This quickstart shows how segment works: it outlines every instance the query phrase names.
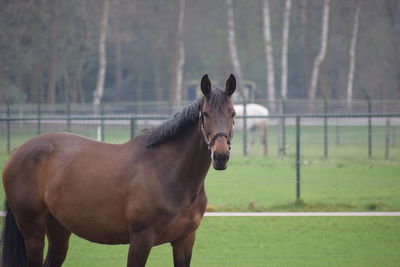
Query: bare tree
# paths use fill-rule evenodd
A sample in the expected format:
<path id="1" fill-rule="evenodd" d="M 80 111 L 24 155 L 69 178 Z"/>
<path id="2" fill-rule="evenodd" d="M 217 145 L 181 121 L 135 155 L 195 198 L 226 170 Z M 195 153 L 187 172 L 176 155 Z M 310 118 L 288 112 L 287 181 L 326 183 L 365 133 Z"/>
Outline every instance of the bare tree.
<path id="1" fill-rule="evenodd" d="M 320 49 L 318 54 L 314 61 L 312 71 L 310 83 L 310 85 L 308 97 L 309 100 L 313 100 L 316 98 L 316 94 L 319 76 L 320 67 L 326 56 L 328 41 L 329 24 L 330 8 L 330 0 L 324 0 L 323 14 L 321 34 L 321 38 Z"/>
<path id="2" fill-rule="evenodd" d="M 48 74 L 49 74 L 48 82 L 47 87 L 47 102 L 50 104 L 54 104 L 56 101 L 56 85 L 58 77 L 58 65 L 59 65 L 57 61 L 59 60 L 58 55 L 58 50 L 57 33 L 59 32 L 58 23 L 59 19 L 57 9 L 58 5 L 56 0 L 51 5 L 50 34 L 49 43 L 50 53 Z"/>
<path id="3" fill-rule="evenodd" d="M 309 17 L 310 9 L 310 5 L 309 0 L 301 0 L 300 5 L 300 18 L 301 28 L 300 43 L 302 46 L 302 53 L 303 63 L 300 69 L 302 73 L 303 77 L 303 85 L 302 96 L 306 92 L 308 92 L 307 87 L 309 86 L 310 72 L 310 31 L 308 26 L 310 18 Z"/>
<path id="4" fill-rule="evenodd" d="M 179 11 L 177 27 L 177 34 L 175 44 L 175 55 L 173 59 L 173 66 L 171 83 L 172 95 L 171 93 L 173 108 L 177 108 L 176 105 L 182 101 L 183 97 L 183 69 L 185 61 L 185 53 L 183 35 L 184 18 L 185 10 L 185 0 L 179 0 Z"/>
<path id="5" fill-rule="evenodd" d="M 267 82 L 267 92 L 268 98 L 272 104 L 275 100 L 275 74 L 274 65 L 273 52 L 271 32 L 270 13 L 270 5 L 269 0 L 264 0 L 263 7 L 263 32 L 264 38 L 265 58 L 266 66 L 267 74 L 266 72 Z"/>
<path id="6" fill-rule="evenodd" d="M 244 90 L 244 86 L 242 76 L 241 64 L 240 63 L 236 43 L 235 33 L 234 14 L 234 10 L 232 0 L 226 0 L 228 15 L 228 42 L 229 52 L 234 72 L 236 76 L 237 86 L 240 95 L 242 99 L 244 105 L 243 112 L 243 116 L 247 116 L 247 107 L 246 103 L 247 101 L 246 96 Z M 244 155 L 247 155 L 248 151 L 247 144 L 244 144 L 243 151 Z M 244 120 L 244 134 L 246 135 L 247 131 L 246 120 Z"/>
<path id="7" fill-rule="evenodd" d="M 233 70 L 236 76 L 236 80 L 238 85 L 239 92 L 244 102 L 246 101 L 245 98 L 243 82 L 242 77 L 242 72 L 241 65 L 239 60 L 237 48 L 236 43 L 234 17 L 234 12 L 232 0 L 226 0 L 228 15 L 228 42 L 229 52 L 233 68 Z"/>
<path id="8" fill-rule="evenodd" d="M 356 0 L 356 4 L 354 18 L 353 27 L 350 46 L 349 55 L 349 68 L 347 84 L 347 99 L 348 109 L 351 110 L 351 104 L 353 96 L 354 77 L 356 60 L 356 49 L 358 33 L 359 25 L 360 4 L 359 0 Z"/>
<path id="9" fill-rule="evenodd" d="M 104 0 L 103 16 L 102 17 L 100 30 L 99 47 L 99 63 L 97 79 L 96 88 L 93 94 L 93 102 L 96 109 L 97 109 L 101 102 L 102 97 L 104 92 L 104 87 L 106 68 L 106 42 L 108 23 L 109 4 L 109 0 Z"/>
<path id="10" fill-rule="evenodd" d="M 283 24 L 282 43 L 282 47 L 281 68 L 282 68 L 281 73 L 281 95 L 283 99 L 286 99 L 287 97 L 288 69 L 287 63 L 288 61 L 288 48 L 289 28 L 290 22 L 291 4 L 291 0 L 286 0 L 285 3 L 284 13 Z"/>
<path id="11" fill-rule="evenodd" d="M 106 43 L 108 24 L 109 0 L 104 0 L 104 5 L 103 12 L 100 29 L 99 48 L 98 55 L 99 53 L 99 63 L 97 79 L 96 88 L 93 94 L 94 113 L 99 113 L 99 109 L 101 101 L 103 96 L 104 90 L 105 77 L 106 69 Z M 102 133 L 102 129 L 100 125 L 98 125 L 97 130 L 97 141 L 103 141 L 102 138 L 103 134 Z"/>

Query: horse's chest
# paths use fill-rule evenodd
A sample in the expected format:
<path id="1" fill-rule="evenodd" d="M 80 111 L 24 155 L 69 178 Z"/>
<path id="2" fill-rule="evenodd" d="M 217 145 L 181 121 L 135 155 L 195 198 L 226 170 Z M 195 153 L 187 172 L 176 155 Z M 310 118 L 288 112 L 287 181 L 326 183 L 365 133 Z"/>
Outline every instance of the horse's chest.
<path id="1" fill-rule="evenodd" d="M 184 207 L 177 212 L 166 224 L 160 225 L 158 238 L 157 243 L 162 244 L 160 243 L 170 242 L 182 238 L 195 231 L 199 226 L 205 210 L 206 201 L 196 201 L 188 206 Z"/>

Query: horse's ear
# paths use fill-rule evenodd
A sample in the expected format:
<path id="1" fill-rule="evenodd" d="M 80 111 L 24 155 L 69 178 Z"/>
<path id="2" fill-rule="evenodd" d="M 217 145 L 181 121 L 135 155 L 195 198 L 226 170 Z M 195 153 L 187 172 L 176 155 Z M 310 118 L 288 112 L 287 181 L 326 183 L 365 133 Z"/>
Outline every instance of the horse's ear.
<path id="1" fill-rule="evenodd" d="M 202 77 L 200 85 L 201 86 L 201 90 L 205 96 L 208 96 L 211 91 L 211 83 L 209 79 L 207 74 L 206 74 Z"/>
<path id="2" fill-rule="evenodd" d="M 227 95 L 231 96 L 234 92 L 236 88 L 236 80 L 233 74 L 230 74 L 230 75 L 227 81 L 226 82 L 226 86 L 225 90 Z"/>

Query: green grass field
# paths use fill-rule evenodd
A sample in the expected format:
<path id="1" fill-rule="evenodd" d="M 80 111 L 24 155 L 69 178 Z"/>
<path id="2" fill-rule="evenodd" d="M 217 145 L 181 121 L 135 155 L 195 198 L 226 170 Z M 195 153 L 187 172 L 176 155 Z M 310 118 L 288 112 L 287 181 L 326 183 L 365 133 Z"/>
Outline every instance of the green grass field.
<path id="1" fill-rule="evenodd" d="M 312 126 L 302 126 L 301 200 L 296 200 L 295 187 L 294 127 L 287 127 L 287 155 L 283 157 L 278 156 L 277 137 L 278 127 L 271 127 L 269 131 L 269 153 L 267 157 L 260 156 L 262 150 L 257 142 L 254 146 L 249 156 L 242 156 L 242 141 L 240 133 L 235 134 L 232 155 L 228 169 L 222 172 L 210 169 L 206 181 L 206 189 L 209 200 L 209 210 L 221 211 L 400 211 L 400 158 L 399 137 L 390 147 L 390 160 L 383 160 L 385 127 L 373 126 L 373 160 L 368 160 L 366 126 L 344 126 L 340 128 L 340 143 L 336 145 L 336 130 L 333 126 L 329 127 L 329 159 L 323 159 L 323 142 L 322 127 Z M 233 217 L 205 217 L 200 227 L 194 250 L 192 266 L 397 266 L 400 260 L 400 217 L 259 217 L 255 218 Z M 125 266 L 128 246 L 109 246 L 90 243 L 73 235 L 65 266 Z M 153 249 L 147 266 L 172 266 L 172 255 L 170 246 L 166 244 Z M 36 134 L 35 125 L 14 124 L 12 128 L 11 150 Z M 129 138 L 129 126 L 106 126 L 105 141 L 120 144 Z M 0 138 L 0 169 L 8 157 L 6 150 L 5 132 L 1 127 Z M 97 134 L 94 127 L 73 126 L 72 131 L 94 138 Z M 65 126 L 43 128 L 44 131 L 63 131 Z M 0 189 L 0 201 L 4 201 L 4 192 Z"/>
<path id="2" fill-rule="evenodd" d="M 193 254 L 192 266 L 218 267 L 223 266 L 247 266 L 251 267 L 260 266 L 397 266 L 400 261 L 400 219 L 395 217 L 272 217 L 254 217 L 250 218 L 236 217 L 206 217 L 199 228 Z M 128 246 L 111 246 L 94 244 L 72 236 L 70 248 L 65 265 L 73 267 L 86 266 L 100 267 L 107 266 L 125 266 Z M 147 266 L 153 267 L 164 266 L 172 266 L 172 254 L 170 245 L 167 244 L 153 248 Z"/>

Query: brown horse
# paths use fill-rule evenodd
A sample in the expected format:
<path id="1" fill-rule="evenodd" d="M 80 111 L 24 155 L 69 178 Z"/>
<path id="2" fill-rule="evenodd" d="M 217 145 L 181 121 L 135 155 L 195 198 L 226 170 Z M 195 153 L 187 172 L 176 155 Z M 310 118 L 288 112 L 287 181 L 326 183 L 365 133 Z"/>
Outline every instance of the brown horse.
<path id="1" fill-rule="evenodd" d="M 7 214 L 3 228 L 2 259 L 3 267 L 42 266 L 45 234 L 48 239 L 48 250 L 44 266 L 61 266 L 66 256 L 70 234 L 73 233 L 92 242 L 107 244 L 130 244 L 127 266 L 144 266 L 152 247 L 160 244 L 171 242 L 173 249 L 174 266 L 189 266 L 196 232 L 205 211 L 207 200 L 204 188 L 205 177 L 212 162 L 215 169 L 222 170 L 226 168 L 229 157 L 233 123 L 234 109 L 231 98 L 236 86 L 235 78 L 232 74 L 227 81 L 225 90 L 211 88 L 211 83 L 206 74 L 201 81 L 201 89 L 204 95 L 158 127 L 120 145 L 100 143 L 73 134 L 59 133 L 45 134 L 29 140 L 14 152 L 4 168 L 3 182 L 7 199 L 6 204 Z"/>

